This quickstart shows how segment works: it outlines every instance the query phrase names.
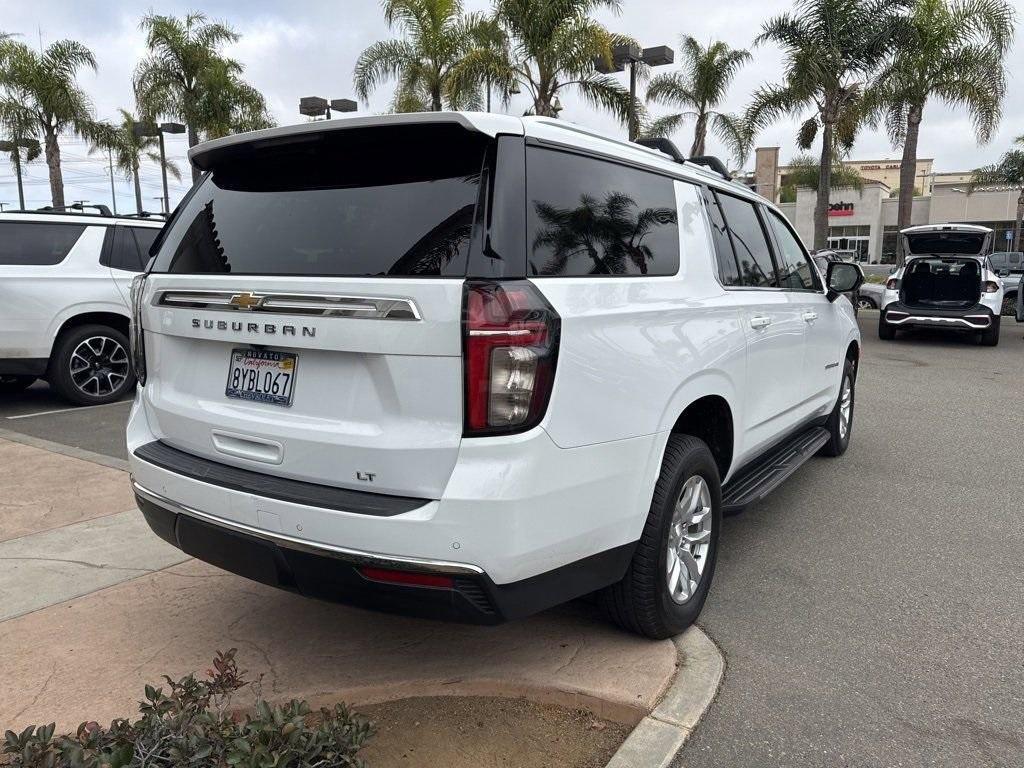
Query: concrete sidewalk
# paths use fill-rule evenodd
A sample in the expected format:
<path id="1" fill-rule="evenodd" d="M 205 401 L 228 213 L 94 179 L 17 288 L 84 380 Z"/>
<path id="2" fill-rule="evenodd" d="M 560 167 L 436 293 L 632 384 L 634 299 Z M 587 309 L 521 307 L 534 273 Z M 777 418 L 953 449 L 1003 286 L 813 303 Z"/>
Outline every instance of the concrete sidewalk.
<path id="1" fill-rule="evenodd" d="M 344 700 L 358 705 L 411 696 L 462 695 L 525 695 L 537 701 L 587 707 L 607 718 L 633 725 L 650 712 L 675 675 L 678 655 L 671 641 L 652 642 L 619 631 L 585 605 L 573 604 L 497 628 L 453 625 L 375 613 L 314 601 L 260 585 L 189 559 L 150 533 L 133 507 L 126 473 L 27 446 L 1 441 L 0 492 L 8 507 L 0 509 L 0 593 L 6 598 L 0 602 L 0 730 L 56 721 L 58 728 L 72 730 L 86 718 L 101 721 L 134 714 L 145 683 L 207 669 L 215 651 L 235 647 L 251 678 L 263 676 L 263 693 L 272 700 L 307 697 L 314 706 Z"/>

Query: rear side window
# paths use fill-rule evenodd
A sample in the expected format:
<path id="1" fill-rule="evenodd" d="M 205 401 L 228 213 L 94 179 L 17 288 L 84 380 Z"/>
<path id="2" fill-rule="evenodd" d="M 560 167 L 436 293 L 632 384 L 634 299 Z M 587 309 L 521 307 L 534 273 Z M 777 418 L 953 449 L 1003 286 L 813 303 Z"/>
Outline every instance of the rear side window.
<path id="1" fill-rule="evenodd" d="M 148 249 L 160 229 L 132 227 L 126 226 L 118 226 L 113 228 L 113 233 L 110 242 L 109 259 L 108 263 L 111 268 L 138 272 L 143 270 L 148 259 Z"/>
<path id="2" fill-rule="evenodd" d="M 131 227 L 137 245 L 140 257 L 140 270 L 144 269 L 150 258 L 149 253 L 151 247 L 160 232 L 160 228 L 148 227 Z"/>
<path id="3" fill-rule="evenodd" d="M 297 136 L 225 159 L 202 182 L 174 220 L 154 263 L 154 272 L 330 276 L 464 276 L 487 138 L 455 126 L 426 126 L 339 130 Z"/>
<path id="4" fill-rule="evenodd" d="M 674 186 L 670 178 L 610 162 L 566 152 L 529 147 L 527 151 L 527 248 L 530 274 L 541 276 L 656 276 L 675 275 L 679 268 L 679 237 Z"/>
<path id="5" fill-rule="evenodd" d="M 710 190 L 705 190 L 705 200 L 711 226 L 717 261 L 720 281 L 725 286 L 738 286 L 743 285 L 738 265 L 728 230 L 718 201 L 714 193 Z"/>
<path id="6" fill-rule="evenodd" d="M 788 290 L 820 290 L 819 280 L 815 269 L 811 265 L 808 257 L 799 241 L 788 225 L 773 211 L 767 210 L 766 217 L 778 247 L 778 256 L 781 286 Z"/>
<path id="7" fill-rule="evenodd" d="M 727 194 L 717 194 L 731 237 L 740 272 L 741 285 L 753 287 L 779 287 L 770 249 L 766 235 L 753 203 Z"/>
<path id="8" fill-rule="evenodd" d="M 85 225 L 5 221 L 0 223 L 0 265 L 54 265 L 63 261 L 85 230 Z"/>

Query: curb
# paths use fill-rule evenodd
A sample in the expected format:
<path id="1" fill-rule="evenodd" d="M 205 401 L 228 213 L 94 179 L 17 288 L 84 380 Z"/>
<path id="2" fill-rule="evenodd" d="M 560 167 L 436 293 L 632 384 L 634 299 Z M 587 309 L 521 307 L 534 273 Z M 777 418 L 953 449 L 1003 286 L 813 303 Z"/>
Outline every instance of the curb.
<path id="1" fill-rule="evenodd" d="M 87 450 L 5 429 L 0 428 L 0 439 L 11 441 L 97 464 L 110 468 L 125 471 L 129 470 L 128 462 L 122 459 L 108 456 Z"/>
<path id="2" fill-rule="evenodd" d="M 680 664 L 675 678 L 655 709 L 637 725 L 607 764 L 606 768 L 664 768 L 669 766 L 678 751 L 686 742 L 716 695 L 725 670 L 725 660 L 718 648 L 700 628 L 692 626 L 674 640 L 679 654 Z"/>

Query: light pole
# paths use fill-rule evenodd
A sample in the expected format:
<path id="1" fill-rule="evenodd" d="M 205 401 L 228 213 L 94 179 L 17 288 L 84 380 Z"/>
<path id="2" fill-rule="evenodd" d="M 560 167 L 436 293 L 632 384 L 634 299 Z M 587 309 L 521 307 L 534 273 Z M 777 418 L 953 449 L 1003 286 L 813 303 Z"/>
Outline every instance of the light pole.
<path id="1" fill-rule="evenodd" d="M 151 122 L 132 122 L 132 133 L 137 138 L 158 136 L 159 145 L 163 192 L 163 204 L 160 210 L 165 214 L 169 212 L 169 199 L 166 166 L 164 134 L 185 134 L 186 128 L 185 124 L 171 122 L 158 124 Z"/>
<path id="2" fill-rule="evenodd" d="M 631 113 L 628 120 L 629 141 L 635 141 L 639 132 L 638 115 L 636 109 L 636 90 L 637 80 L 636 63 L 642 62 L 652 67 L 670 64 L 674 62 L 674 50 L 667 46 L 658 46 L 641 49 L 638 45 L 625 44 L 612 47 L 612 65 L 610 69 L 602 59 L 595 60 L 595 68 L 600 72 L 606 74 L 623 71 L 628 64 L 630 72 L 630 79 Z"/>
<path id="3" fill-rule="evenodd" d="M 300 114 L 313 117 L 324 115 L 326 120 L 332 119 L 331 110 L 333 109 L 337 112 L 357 112 L 357 103 L 350 99 L 337 99 L 329 100 L 316 96 L 300 98 L 299 108 Z"/>
<path id="4" fill-rule="evenodd" d="M 21 162 L 21 148 L 25 148 L 30 152 L 35 151 L 37 152 L 39 148 L 39 143 L 36 139 L 26 138 L 16 138 L 16 139 L 0 141 L 0 151 L 5 152 L 11 152 L 14 160 L 20 209 L 25 210 Z"/>

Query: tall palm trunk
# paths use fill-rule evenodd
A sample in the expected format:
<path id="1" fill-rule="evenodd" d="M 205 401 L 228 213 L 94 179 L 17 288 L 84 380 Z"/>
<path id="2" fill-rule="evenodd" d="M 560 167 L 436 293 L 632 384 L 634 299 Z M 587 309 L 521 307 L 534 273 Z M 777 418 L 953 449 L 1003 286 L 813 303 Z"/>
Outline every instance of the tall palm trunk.
<path id="1" fill-rule="evenodd" d="M 705 149 L 708 115 L 706 109 L 701 109 L 698 115 L 695 127 L 694 140 L 690 152 L 690 157 L 697 157 L 705 155 Z"/>
<path id="2" fill-rule="evenodd" d="M 814 229 L 813 246 L 815 250 L 823 249 L 827 246 L 828 226 L 828 209 L 831 186 L 832 156 L 833 148 L 833 131 L 834 127 L 832 121 L 824 120 L 823 124 L 818 187 L 814 215 Z"/>
<path id="3" fill-rule="evenodd" d="M 1021 236 L 1022 234 L 1022 220 L 1024 220 L 1024 188 L 1022 188 L 1019 196 L 1017 202 L 1013 247 L 1013 251 L 1022 251 L 1022 246 Z"/>
<path id="4" fill-rule="evenodd" d="M 900 230 L 911 225 L 912 207 L 916 176 L 916 159 L 922 111 L 920 106 L 916 105 L 909 108 L 900 172 L 900 181 L 897 224 Z"/>
<path id="5" fill-rule="evenodd" d="M 65 206 L 64 191 L 61 164 L 61 158 L 57 135 L 53 129 L 47 128 L 44 134 L 45 156 L 48 168 L 51 193 L 52 205 L 57 208 Z"/>
<path id="6" fill-rule="evenodd" d="M 190 122 L 187 126 L 187 136 L 189 148 L 196 146 L 199 142 L 198 132 Z M 194 185 L 200 179 L 200 172 L 193 164 L 191 170 L 192 181 Z M 169 201 L 167 201 L 168 208 L 169 210 Z"/>
<path id="7" fill-rule="evenodd" d="M 137 166 L 133 170 L 133 175 L 134 189 L 137 213 L 141 214 L 143 210 L 142 203 L 142 198 L 139 175 L 139 170 Z"/>

